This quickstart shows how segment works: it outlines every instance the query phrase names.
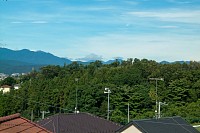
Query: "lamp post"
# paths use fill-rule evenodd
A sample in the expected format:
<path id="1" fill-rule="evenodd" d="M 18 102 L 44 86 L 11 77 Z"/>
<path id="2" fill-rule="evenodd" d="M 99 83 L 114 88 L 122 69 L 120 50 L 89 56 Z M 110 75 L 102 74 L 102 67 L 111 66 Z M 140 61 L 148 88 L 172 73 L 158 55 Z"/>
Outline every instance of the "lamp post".
<path id="1" fill-rule="evenodd" d="M 157 82 L 158 80 L 163 81 L 165 80 L 162 78 L 148 78 L 151 80 L 155 80 L 156 82 L 156 108 L 155 112 L 156 116 L 156 119 L 158 119 L 158 100 L 157 87 Z"/>
<path id="2" fill-rule="evenodd" d="M 108 111 L 107 116 L 107 120 L 109 120 L 109 112 L 110 114 L 109 105 L 109 95 L 111 92 L 109 88 L 105 88 L 104 94 L 105 93 L 109 94 L 108 95 L 108 108 L 107 113 Z"/>
<path id="3" fill-rule="evenodd" d="M 75 109 L 75 113 L 77 113 L 77 86 L 76 88 L 76 102 Z M 78 82 L 78 78 L 75 78 L 75 81 Z"/>

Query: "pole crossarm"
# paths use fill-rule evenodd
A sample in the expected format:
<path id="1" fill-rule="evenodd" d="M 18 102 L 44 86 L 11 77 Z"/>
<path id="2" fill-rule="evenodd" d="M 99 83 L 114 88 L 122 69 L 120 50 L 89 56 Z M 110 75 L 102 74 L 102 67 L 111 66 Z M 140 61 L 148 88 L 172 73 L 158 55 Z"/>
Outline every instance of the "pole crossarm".
<path id="1" fill-rule="evenodd" d="M 159 80 L 164 81 L 164 78 L 148 78 L 151 80 Z"/>

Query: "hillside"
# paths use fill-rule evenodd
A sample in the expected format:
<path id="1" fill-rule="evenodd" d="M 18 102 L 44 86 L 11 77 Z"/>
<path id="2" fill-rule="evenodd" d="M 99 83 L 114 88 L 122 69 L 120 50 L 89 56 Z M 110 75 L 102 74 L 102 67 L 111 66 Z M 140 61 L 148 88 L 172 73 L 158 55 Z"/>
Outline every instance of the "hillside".
<path id="1" fill-rule="evenodd" d="M 18 61 L 26 63 L 34 64 L 39 65 L 64 65 L 64 63 L 69 64 L 71 63 L 71 61 L 65 58 L 61 58 L 53 55 L 54 54 L 44 52 L 42 51 L 31 51 L 27 49 L 19 50 L 12 50 L 5 48 L 0 48 L 0 60 L 9 60 Z"/>
<path id="2" fill-rule="evenodd" d="M 11 75 L 9 74 L 16 73 L 27 73 L 32 71 L 32 69 L 37 70 L 43 66 L 46 66 L 44 65 L 40 65 L 32 64 L 24 62 L 17 61 L 11 60 L 0 60 L 0 73 L 5 73 Z"/>
<path id="3" fill-rule="evenodd" d="M 6 95 L 0 94 L 0 116 L 8 115 L 14 113 L 20 113 L 25 117 L 30 119 L 30 114 L 33 109 L 34 119 L 36 120 L 41 118 L 40 111 L 49 111 L 49 115 L 61 112 L 62 113 L 71 113 L 74 111 L 76 100 L 76 93 L 77 95 L 77 109 L 81 112 L 87 112 L 106 118 L 107 114 L 107 103 L 108 95 L 104 93 L 105 87 L 110 89 L 110 111 L 110 120 L 124 124 L 127 123 L 127 108 L 129 102 L 130 114 L 130 120 L 137 119 L 146 119 L 155 117 L 155 107 L 156 99 L 161 102 L 166 102 L 168 105 L 161 106 L 161 117 L 181 116 L 189 122 L 192 123 L 200 123 L 200 107 L 199 109 L 200 101 L 200 63 L 196 62 L 191 62 L 187 64 L 176 63 L 172 64 L 161 64 L 151 60 L 143 59 L 144 60 L 135 59 L 121 62 L 123 63 L 116 62 L 109 64 L 103 64 L 99 61 L 97 61 L 88 65 L 81 65 L 75 62 L 71 64 L 63 66 L 48 66 L 44 67 L 38 72 L 33 72 L 20 80 L 22 88 Z M 156 80 L 150 80 L 150 78 L 163 78 L 163 81 L 158 80 L 156 85 Z"/>
<path id="4" fill-rule="evenodd" d="M 41 51 L 36 51 L 36 52 L 25 49 L 16 51 L 5 48 L 0 48 L 0 73 L 4 73 L 8 74 L 15 73 L 26 73 L 31 71 L 33 67 L 37 71 L 40 67 L 48 65 L 59 65 L 70 64 L 71 62 L 70 60 L 63 58 L 62 58 L 55 56 L 52 54 Z"/>
<path id="5" fill-rule="evenodd" d="M 31 71 L 33 67 L 37 71 L 40 67 L 48 65 L 58 65 L 63 66 L 64 64 L 68 64 L 72 63 L 72 61 L 68 59 L 55 56 L 53 54 L 41 51 L 31 51 L 27 49 L 19 50 L 13 50 L 5 48 L 0 48 L 0 73 L 12 74 L 13 73 L 26 73 Z M 84 62 L 80 61 L 76 61 L 80 64 L 87 65 L 91 63 L 91 62 L 95 62 L 95 60 L 93 61 Z M 104 64 L 110 64 L 116 61 L 114 60 L 108 60 L 110 61 L 102 62 Z M 123 60 L 119 60 L 120 62 Z"/>

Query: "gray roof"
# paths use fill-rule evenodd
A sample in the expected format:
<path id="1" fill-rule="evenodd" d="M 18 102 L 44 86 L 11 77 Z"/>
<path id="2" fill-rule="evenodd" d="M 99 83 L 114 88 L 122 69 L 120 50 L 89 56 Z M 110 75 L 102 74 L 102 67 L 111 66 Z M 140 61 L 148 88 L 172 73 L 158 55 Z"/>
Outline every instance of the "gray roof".
<path id="1" fill-rule="evenodd" d="M 38 124 L 46 129 L 55 133 L 115 133 L 115 131 L 122 127 L 122 126 L 118 124 L 107 120 L 103 118 L 98 117 L 91 114 L 85 113 L 80 113 L 74 114 L 58 114 L 44 119 L 36 123 Z"/>
<path id="2" fill-rule="evenodd" d="M 125 126 L 121 128 L 117 131 L 115 132 L 119 133 L 123 131 L 132 125 L 133 125 L 139 130 L 143 133 L 199 133 L 195 128 L 188 124 L 185 120 L 180 117 L 172 117 L 168 118 L 155 119 L 139 120 L 135 120 L 131 122 Z"/>

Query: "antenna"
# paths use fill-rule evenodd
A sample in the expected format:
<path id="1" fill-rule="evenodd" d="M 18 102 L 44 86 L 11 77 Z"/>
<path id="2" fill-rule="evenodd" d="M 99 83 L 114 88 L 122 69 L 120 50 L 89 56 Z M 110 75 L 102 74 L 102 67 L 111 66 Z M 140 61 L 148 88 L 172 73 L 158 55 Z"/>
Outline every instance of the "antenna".
<path id="1" fill-rule="evenodd" d="M 160 112 L 161 108 L 161 105 L 169 105 L 164 102 L 163 104 L 163 102 L 159 102 L 158 111 L 158 119 L 161 118 L 161 110 Z"/>
<path id="2" fill-rule="evenodd" d="M 155 114 L 157 120 L 158 118 L 158 99 L 157 86 L 157 82 L 158 80 L 163 81 L 164 81 L 164 78 L 148 78 L 151 80 L 155 80 L 156 82 L 156 107 Z"/>

